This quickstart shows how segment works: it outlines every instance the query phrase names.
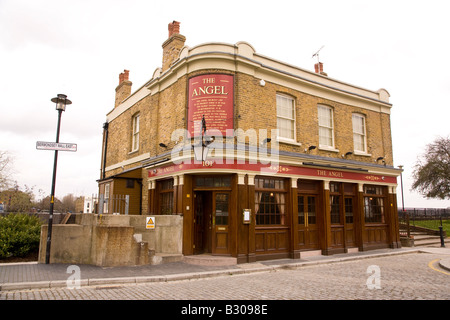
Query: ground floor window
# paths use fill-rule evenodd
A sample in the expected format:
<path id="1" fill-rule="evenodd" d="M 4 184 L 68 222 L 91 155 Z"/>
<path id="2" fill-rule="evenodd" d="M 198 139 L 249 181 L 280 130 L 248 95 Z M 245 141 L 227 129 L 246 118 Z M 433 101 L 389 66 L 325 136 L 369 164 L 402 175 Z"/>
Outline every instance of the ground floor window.
<path id="1" fill-rule="evenodd" d="M 284 179 L 267 178 L 263 177 L 255 179 L 255 201 L 256 223 L 258 225 L 285 225 L 286 203 L 286 193 Z"/>
<path id="2" fill-rule="evenodd" d="M 345 222 L 348 224 L 352 224 L 353 222 L 353 198 L 351 197 L 346 197 L 344 198 L 345 214 Z"/>
<path id="3" fill-rule="evenodd" d="M 161 215 L 171 215 L 173 212 L 173 179 L 169 179 L 167 180 L 162 180 L 160 183 L 160 192 L 159 205 L 160 209 L 159 211 Z"/>
<path id="4" fill-rule="evenodd" d="M 337 224 L 341 225 L 345 222 L 347 224 L 353 224 L 354 208 L 354 197 L 355 193 L 354 189 L 354 185 L 346 183 L 330 182 L 330 218 L 331 224 Z"/>
<path id="5" fill-rule="evenodd" d="M 330 183 L 330 214 L 331 224 L 341 224 L 341 216 L 340 212 L 341 202 L 341 196 L 340 183 Z"/>
<path id="6" fill-rule="evenodd" d="M 109 209 L 110 191 L 110 185 L 108 182 L 104 187 L 104 198 L 103 209 L 103 213 L 109 213 Z"/>
<path id="7" fill-rule="evenodd" d="M 297 200 L 298 198 L 298 224 L 303 225 L 307 225 L 316 224 L 316 197 L 314 196 L 308 196 L 298 195 Z"/>
<path id="8" fill-rule="evenodd" d="M 227 193 L 216 193 L 215 198 L 215 225 L 228 225 L 229 207 L 229 194 Z"/>
<path id="9" fill-rule="evenodd" d="M 364 186 L 364 205 L 365 223 L 385 223 L 384 210 L 384 203 L 385 201 L 384 188 L 380 186 Z"/>

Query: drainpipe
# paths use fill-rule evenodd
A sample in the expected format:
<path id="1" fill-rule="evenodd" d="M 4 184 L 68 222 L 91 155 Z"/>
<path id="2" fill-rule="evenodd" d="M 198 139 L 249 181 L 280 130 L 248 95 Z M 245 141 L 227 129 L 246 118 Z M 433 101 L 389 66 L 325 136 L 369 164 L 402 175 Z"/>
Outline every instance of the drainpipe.
<path id="1" fill-rule="evenodd" d="M 108 122 L 106 122 L 103 124 L 104 134 L 104 141 L 103 156 L 102 175 L 102 179 L 105 179 L 105 175 L 106 159 L 107 151 L 108 133 Z"/>

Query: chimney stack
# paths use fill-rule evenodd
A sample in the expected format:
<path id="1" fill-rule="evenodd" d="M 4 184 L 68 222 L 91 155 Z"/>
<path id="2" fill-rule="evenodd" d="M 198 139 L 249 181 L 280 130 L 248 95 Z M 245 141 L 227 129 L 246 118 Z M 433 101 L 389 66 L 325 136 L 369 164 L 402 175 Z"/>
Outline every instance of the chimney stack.
<path id="1" fill-rule="evenodd" d="M 327 72 L 326 74 L 323 70 L 323 63 L 321 62 L 319 62 L 314 65 L 315 69 L 315 73 L 318 73 L 322 75 L 327 76 Z"/>
<path id="2" fill-rule="evenodd" d="M 119 76 L 119 85 L 115 88 L 116 93 L 115 98 L 115 107 L 116 107 L 125 99 L 129 96 L 130 96 L 131 92 L 132 83 L 129 79 L 129 70 L 124 70 L 124 72 L 120 73 Z"/>
<path id="3" fill-rule="evenodd" d="M 162 44 L 163 50 L 163 57 L 162 72 L 166 71 L 178 58 L 180 52 L 184 45 L 186 38 L 180 34 L 180 22 L 176 21 L 172 21 L 174 22 L 169 23 L 168 27 L 169 35 L 168 39 Z"/>

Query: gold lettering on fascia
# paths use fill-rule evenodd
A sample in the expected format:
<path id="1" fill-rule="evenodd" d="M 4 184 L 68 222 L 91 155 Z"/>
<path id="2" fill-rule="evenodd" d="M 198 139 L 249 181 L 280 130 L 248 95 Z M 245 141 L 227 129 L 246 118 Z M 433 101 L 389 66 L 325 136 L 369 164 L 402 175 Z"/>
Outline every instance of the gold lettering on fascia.
<path id="1" fill-rule="evenodd" d="M 317 174 L 318 176 L 322 176 L 338 178 L 344 178 L 344 177 L 342 172 L 334 171 L 321 170 L 317 170 Z"/>
<path id="2" fill-rule="evenodd" d="M 225 92 L 225 86 L 212 85 L 208 85 L 208 86 L 199 87 L 194 89 L 192 95 L 192 97 L 194 97 L 202 95 L 228 95 L 228 92 Z M 214 84 L 215 82 L 215 78 L 207 78 L 203 79 L 203 84 Z"/>

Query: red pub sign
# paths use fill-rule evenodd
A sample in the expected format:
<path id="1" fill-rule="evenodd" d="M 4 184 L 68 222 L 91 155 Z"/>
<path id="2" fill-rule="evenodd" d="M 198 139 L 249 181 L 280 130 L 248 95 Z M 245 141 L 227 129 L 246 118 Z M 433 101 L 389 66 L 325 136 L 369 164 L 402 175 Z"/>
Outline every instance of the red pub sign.
<path id="1" fill-rule="evenodd" d="M 188 115 L 188 128 L 191 137 L 200 135 L 202 131 L 202 119 L 204 115 L 206 130 L 219 130 L 224 137 L 227 129 L 234 129 L 233 124 L 234 88 L 234 80 L 232 75 L 220 74 L 208 74 L 194 77 L 189 79 Z"/>
<path id="2" fill-rule="evenodd" d="M 320 178 L 337 181 L 342 180 L 360 181 L 369 183 L 372 182 L 396 184 L 397 182 L 396 177 L 369 173 L 367 172 L 357 172 L 338 170 L 323 169 L 299 166 L 282 165 L 276 164 L 277 165 L 269 164 L 265 165 L 260 163 L 250 164 L 248 162 L 244 163 L 240 163 L 235 160 L 231 164 L 223 162 L 224 163 L 212 163 L 210 164 L 206 161 L 200 164 L 190 163 L 175 164 L 153 170 L 148 170 L 148 178 L 156 177 L 185 171 L 202 169 L 206 170 L 211 169 L 228 169 L 233 171 L 243 170 L 263 175 L 268 174 L 285 174 L 287 175 Z"/>

